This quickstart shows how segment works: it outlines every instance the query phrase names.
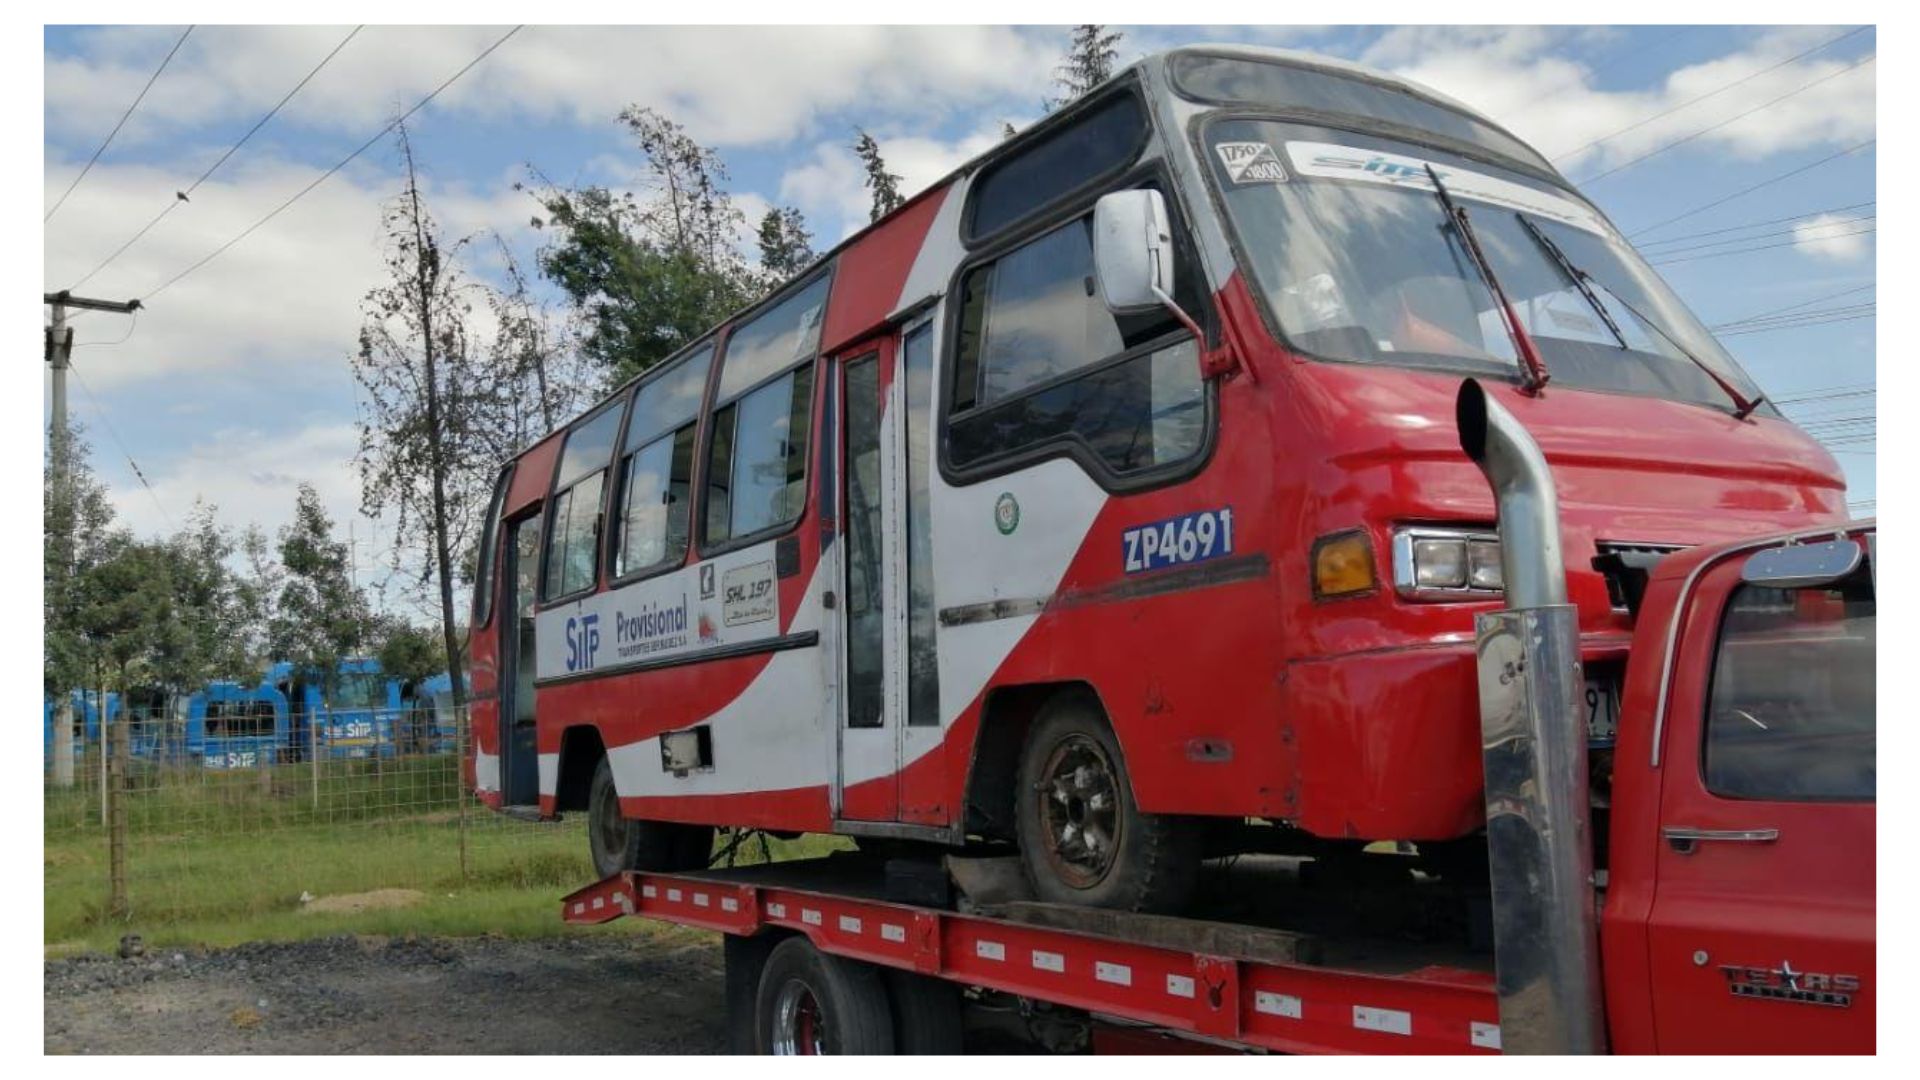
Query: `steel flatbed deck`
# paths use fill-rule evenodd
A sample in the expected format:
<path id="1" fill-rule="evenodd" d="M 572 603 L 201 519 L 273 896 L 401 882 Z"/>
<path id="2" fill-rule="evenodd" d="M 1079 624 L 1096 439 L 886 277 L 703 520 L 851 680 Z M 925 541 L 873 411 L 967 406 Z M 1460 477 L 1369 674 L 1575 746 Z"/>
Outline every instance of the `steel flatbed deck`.
<path id="1" fill-rule="evenodd" d="M 1013 902 L 967 912 L 886 900 L 884 880 L 859 860 L 828 857 L 680 874 L 621 873 L 566 896 L 562 915 L 568 923 L 597 924 L 635 915 L 742 937 L 800 934 L 822 953 L 1087 1012 L 1095 1019 L 1149 1026 L 1186 1037 L 1247 1049 L 1300 1053 L 1498 1053 L 1501 1040 L 1493 978 L 1484 955 L 1414 943 L 1361 941 L 1204 920 L 1132 915 Z"/>

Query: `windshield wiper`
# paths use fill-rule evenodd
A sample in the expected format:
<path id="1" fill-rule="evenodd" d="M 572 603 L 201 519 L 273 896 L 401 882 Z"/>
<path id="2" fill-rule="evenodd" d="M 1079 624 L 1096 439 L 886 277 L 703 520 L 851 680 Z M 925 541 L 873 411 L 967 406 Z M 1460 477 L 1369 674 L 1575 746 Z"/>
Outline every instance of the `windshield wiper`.
<path id="1" fill-rule="evenodd" d="M 1523 388 L 1529 392 L 1536 393 L 1547 384 L 1550 376 L 1530 336 L 1520 321 L 1482 250 L 1466 210 L 1457 204 L 1431 164 L 1427 164 L 1426 170 L 1449 222 L 1461 239 L 1470 259 L 1498 304 L 1504 321 L 1525 369 Z"/>
<path id="2" fill-rule="evenodd" d="M 1516 212 L 1514 216 L 1550 257 L 1607 327 L 1623 350 L 1631 350 L 1622 330 L 1606 307 L 1592 290 L 1588 275 L 1573 264 L 1558 245 L 1542 230 L 1522 213 Z"/>
<path id="3" fill-rule="evenodd" d="M 1728 380 L 1679 341 L 1659 323 L 1649 318 L 1611 288 L 1608 293 L 1644 325 L 1652 329 L 1709 377 L 1736 405 L 1734 417 L 1745 420 L 1765 399 L 1763 394 L 1750 400 Z M 1630 348 L 1619 326 L 1590 287 L 1596 280 L 1571 261 L 1551 238 L 1533 222 L 1517 211 L 1515 217 L 1549 254 L 1606 323 L 1624 350 Z"/>

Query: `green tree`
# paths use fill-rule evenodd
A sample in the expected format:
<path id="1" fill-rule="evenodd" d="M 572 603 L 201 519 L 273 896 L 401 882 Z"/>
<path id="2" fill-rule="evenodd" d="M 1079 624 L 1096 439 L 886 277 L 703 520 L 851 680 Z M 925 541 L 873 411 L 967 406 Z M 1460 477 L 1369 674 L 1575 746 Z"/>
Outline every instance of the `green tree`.
<path id="1" fill-rule="evenodd" d="M 596 186 L 565 189 L 540 176 L 532 194 L 544 212 L 533 223 L 552 232 L 537 258 L 541 272 L 566 294 L 582 324 L 581 349 L 613 384 L 645 371 L 759 296 L 762 286 L 737 249 L 745 221 L 726 188 L 729 178 L 722 159 L 656 110 L 632 106 L 620 114 L 643 157 L 641 197 Z"/>
<path id="2" fill-rule="evenodd" d="M 758 223 L 757 236 L 762 269 L 766 276 L 769 291 L 803 271 L 815 260 L 816 256 L 811 246 L 812 237 L 799 210 L 792 207 L 770 208 Z"/>
<path id="3" fill-rule="evenodd" d="M 366 647 L 371 620 L 363 594 L 351 583 L 348 546 L 333 537 L 333 524 L 311 483 L 299 484 L 294 519 L 278 533 L 278 555 L 284 574 L 269 626 L 269 641 L 273 656 L 292 662 L 296 669 L 319 673 L 330 701 L 340 662 Z"/>
<path id="4" fill-rule="evenodd" d="M 1049 112 L 1084 95 L 1112 76 L 1118 53 L 1116 46 L 1125 37 L 1121 31 L 1107 32 L 1104 26 L 1097 24 L 1082 24 L 1074 28 L 1063 62 L 1055 70 L 1054 82 L 1064 93 L 1046 104 Z"/>
<path id="5" fill-rule="evenodd" d="M 43 679 L 45 692 L 63 701 L 68 690 L 87 685 L 94 673 L 94 655 L 80 616 L 89 571 L 107 559 L 109 541 L 117 541 L 113 511 L 104 487 L 90 466 L 89 446 L 77 425 L 70 424 L 65 432 L 51 432 L 44 468 L 43 531 Z M 68 466 L 66 483 L 59 483 L 56 459 L 64 454 Z"/>
<path id="6" fill-rule="evenodd" d="M 898 187 L 903 177 L 889 171 L 881 155 L 878 142 L 865 129 L 859 129 L 853 149 L 865 169 L 864 186 L 870 190 L 872 197 L 869 221 L 877 221 L 900 205 L 904 200 Z"/>

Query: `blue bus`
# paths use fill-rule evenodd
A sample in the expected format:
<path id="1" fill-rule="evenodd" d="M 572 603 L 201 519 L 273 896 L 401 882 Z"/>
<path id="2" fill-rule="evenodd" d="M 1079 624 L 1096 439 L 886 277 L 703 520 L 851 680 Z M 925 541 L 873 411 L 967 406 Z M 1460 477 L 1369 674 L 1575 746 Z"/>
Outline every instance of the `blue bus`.
<path id="1" fill-rule="evenodd" d="M 76 761 L 82 756 L 86 747 L 100 745 L 102 734 L 100 707 L 100 695 L 98 691 L 82 691 L 77 689 L 69 692 L 74 721 L 74 749 Z M 44 759 L 50 764 L 53 756 L 56 717 L 55 696 L 43 694 Z M 119 718 L 121 711 L 120 694 L 109 692 L 106 697 L 109 721 Z"/>
<path id="2" fill-rule="evenodd" d="M 292 727 L 290 706 L 286 694 L 270 683 L 250 687 L 223 680 L 185 698 L 184 735 L 186 756 L 210 770 L 253 769 L 289 760 Z"/>
<path id="3" fill-rule="evenodd" d="M 411 688 L 410 703 L 416 728 L 421 732 L 419 739 L 425 751 L 431 753 L 453 753 L 458 749 L 459 731 L 458 712 L 452 690 L 453 684 L 449 674 L 442 672 L 426 678 Z M 463 683 L 470 687 L 470 681 L 463 677 Z"/>
<path id="4" fill-rule="evenodd" d="M 288 704 L 287 760 L 305 760 L 311 746 L 320 754 L 335 758 L 393 757 L 395 753 L 394 725 L 402 706 L 400 682 L 385 677 L 377 659 L 353 658 L 341 662 L 334 677 L 331 702 L 326 699 L 325 680 L 312 670 L 296 670 L 290 662 L 276 662 L 268 668 L 265 683 L 282 693 Z"/>

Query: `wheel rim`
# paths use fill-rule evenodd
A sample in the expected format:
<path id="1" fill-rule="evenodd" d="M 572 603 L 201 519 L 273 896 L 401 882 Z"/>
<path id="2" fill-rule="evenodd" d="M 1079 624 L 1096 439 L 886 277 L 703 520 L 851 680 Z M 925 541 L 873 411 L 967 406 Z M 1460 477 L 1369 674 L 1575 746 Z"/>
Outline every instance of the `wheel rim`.
<path id="1" fill-rule="evenodd" d="M 777 1055 L 819 1055 L 824 1053 L 822 1034 L 825 1026 L 818 1000 L 809 987 L 797 978 L 783 985 L 776 1000 L 772 1041 L 772 1052 Z"/>
<path id="2" fill-rule="evenodd" d="M 603 868 L 612 861 L 620 858 L 625 850 L 631 825 L 620 813 L 618 800 L 609 784 L 599 790 L 593 809 L 591 826 L 593 839 Z"/>
<path id="3" fill-rule="evenodd" d="M 1046 758 L 1035 793 L 1039 805 L 1040 837 L 1048 863 L 1059 880 L 1075 888 L 1091 888 L 1105 879 L 1117 857 L 1124 825 L 1119 806 L 1120 783 L 1117 770 L 1103 746 L 1093 739 L 1078 733 L 1061 738 Z"/>

